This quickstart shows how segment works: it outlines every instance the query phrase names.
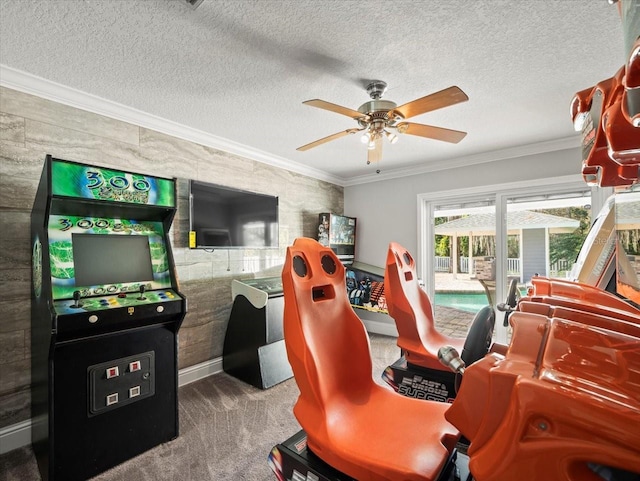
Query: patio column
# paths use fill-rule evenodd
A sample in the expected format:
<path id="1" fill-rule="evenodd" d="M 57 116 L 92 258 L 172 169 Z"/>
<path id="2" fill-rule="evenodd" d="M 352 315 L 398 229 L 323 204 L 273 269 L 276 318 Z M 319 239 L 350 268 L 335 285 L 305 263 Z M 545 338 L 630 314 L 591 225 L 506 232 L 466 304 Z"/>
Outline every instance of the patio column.
<path id="1" fill-rule="evenodd" d="M 457 232 L 454 232 L 452 239 L 452 244 L 450 247 L 450 252 L 452 256 L 452 269 L 453 279 L 457 279 L 458 261 Z"/>
<path id="2" fill-rule="evenodd" d="M 524 283 L 524 263 L 523 248 L 524 244 L 523 239 L 523 229 L 519 229 L 518 238 L 519 259 L 518 268 L 519 272 L 518 272 L 520 279 L 520 283 Z"/>
<path id="3" fill-rule="evenodd" d="M 469 239 L 468 244 L 468 267 L 470 278 L 475 278 L 474 268 L 473 255 L 473 234 L 471 230 L 468 234 Z"/>

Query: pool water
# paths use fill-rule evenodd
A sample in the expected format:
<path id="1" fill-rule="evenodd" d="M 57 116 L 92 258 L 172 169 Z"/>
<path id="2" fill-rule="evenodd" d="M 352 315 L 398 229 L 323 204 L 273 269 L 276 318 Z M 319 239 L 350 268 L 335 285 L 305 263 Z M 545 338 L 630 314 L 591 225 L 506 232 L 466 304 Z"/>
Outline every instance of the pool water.
<path id="1" fill-rule="evenodd" d="M 473 313 L 477 313 L 482 308 L 489 305 L 487 298 L 484 292 L 472 293 L 440 292 L 435 292 L 435 304 L 439 306 L 449 307 Z"/>

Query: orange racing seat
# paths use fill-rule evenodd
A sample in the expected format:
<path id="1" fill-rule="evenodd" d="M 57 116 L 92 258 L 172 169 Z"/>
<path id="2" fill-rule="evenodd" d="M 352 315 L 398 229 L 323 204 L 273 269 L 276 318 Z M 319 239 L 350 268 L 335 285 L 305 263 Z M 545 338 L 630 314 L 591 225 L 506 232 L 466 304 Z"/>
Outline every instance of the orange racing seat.
<path id="1" fill-rule="evenodd" d="M 363 324 L 350 306 L 346 293 L 344 268 L 332 250 L 311 239 L 299 238 L 288 248 L 282 275 L 285 301 L 284 316 L 284 335 L 288 356 L 300 394 L 294 407 L 294 414 L 307 435 L 307 446 L 314 454 L 333 467 L 351 477 L 362 481 L 435 480 L 451 455 L 459 436 L 458 431 L 443 418 L 449 404 L 417 400 L 401 396 L 374 382 L 369 341 Z"/>
<path id="2" fill-rule="evenodd" d="M 397 344 L 408 363 L 429 369 L 450 372 L 439 362 L 437 354 L 440 347 L 448 345 L 452 346 L 462 354 L 465 338 L 452 338 L 437 332 L 434 323 L 432 306 L 427 294 L 419 285 L 416 273 L 415 261 L 406 249 L 398 243 L 391 242 L 388 249 L 385 272 L 385 293 L 388 311 L 390 315 L 395 321 L 398 332 Z"/>

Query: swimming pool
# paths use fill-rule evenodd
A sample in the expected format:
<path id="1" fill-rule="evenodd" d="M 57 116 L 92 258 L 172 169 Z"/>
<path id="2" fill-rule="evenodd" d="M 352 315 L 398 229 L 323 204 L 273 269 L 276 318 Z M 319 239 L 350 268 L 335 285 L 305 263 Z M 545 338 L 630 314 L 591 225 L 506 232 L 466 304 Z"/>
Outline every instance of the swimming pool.
<path id="1" fill-rule="evenodd" d="M 449 307 L 473 313 L 477 313 L 482 308 L 489 305 L 487 298 L 484 292 L 473 293 L 443 292 L 435 292 L 435 304 L 439 306 Z"/>

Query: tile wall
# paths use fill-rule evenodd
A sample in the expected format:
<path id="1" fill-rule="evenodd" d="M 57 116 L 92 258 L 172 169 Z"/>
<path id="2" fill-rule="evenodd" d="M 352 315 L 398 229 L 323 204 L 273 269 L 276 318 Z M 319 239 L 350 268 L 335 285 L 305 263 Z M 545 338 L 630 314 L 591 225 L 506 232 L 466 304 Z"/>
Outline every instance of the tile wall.
<path id="1" fill-rule="evenodd" d="M 30 418 L 30 213 L 46 153 L 62 159 L 153 175 L 178 178 L 178 210 L 171 233 L 180 288 L 188 299 L 189 310 L 179 334 L 179 368 L 183 368 L 221 356 L 224 337 L 231 306 L 230 282 L 234 278 L 260 277 L 280 274 L 286 247 L 298 236 L 314 236 L 318 212 L 343 213 L 343 188 L 339 186 L 106 117 L 6 88 L 0 88 L 0 283 L 2 295 L 0 299 L 0 429 Z M 188 249 L 188 178 L 279 196 L 280 218 L 280 248 L 276 250 L 236 250 L 208 252 Z"/>

